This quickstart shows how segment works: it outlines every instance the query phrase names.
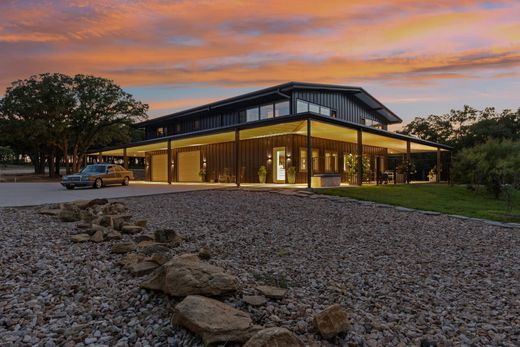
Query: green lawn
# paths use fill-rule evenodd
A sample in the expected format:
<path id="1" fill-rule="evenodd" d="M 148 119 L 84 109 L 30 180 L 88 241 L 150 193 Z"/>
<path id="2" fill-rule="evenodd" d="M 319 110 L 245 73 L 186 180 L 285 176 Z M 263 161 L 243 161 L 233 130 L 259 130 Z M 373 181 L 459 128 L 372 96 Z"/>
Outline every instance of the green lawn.
<path id="1" fill-rule="evenodd" d="M 455 214 L 473 217 L 490 219 L 500 221 L 520 222 L 520 192 L 515 192 L 512 215 L 507 215 L 504 200 L 496 200 L 482 188 L 482 192 L 475 193 L 462 186 L 450 186 L 446 184 L 430 184 L 426 184 L 394 185 L 370 185 L 358 187 L 326 188 L 316 190 L 318 193 L 350 197 L 355 199 L 366 200 L 417 209 L 435 211 L 450 214 Z"/>

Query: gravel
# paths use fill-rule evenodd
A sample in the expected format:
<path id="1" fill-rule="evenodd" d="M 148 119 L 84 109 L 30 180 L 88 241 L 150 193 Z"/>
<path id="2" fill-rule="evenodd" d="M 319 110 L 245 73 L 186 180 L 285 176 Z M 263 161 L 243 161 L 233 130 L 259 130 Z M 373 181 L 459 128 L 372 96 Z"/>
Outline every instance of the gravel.
<path id="1" fill-rule="evenodd" d="M 187 239 L 173 253 L 195 252 L 205 245 L 211 253 L 210 262 L 239 277 L 242 289 L 235 295 L 223 298 L 225 302 L 250 313 L 257 324 L 286 327 L 294 332 L 307 344 L 363 346 L 418 346 L 423 339 L 437 342 L 439 346 L 464 345 L 519 346 L 520 342 L 520 229 L 508 229 L 472 220 L 457 219 L 444 215 L 431 215 L 342 199 L 286 192 L 279 194 L 263 191 L 218 190 L 180 193 L 123 199 L 136 219 L 148 219 L 148 229 L 173 228 Z M 169 320 L 173 306 L 179 301 L 138 288 L 141 280 L 115 265 L 122 256 L 109 253 L 113 242 L 72 244 L 68 237 L 75 223 L 61 223 L 52 217 L 35 214 L 34 209 L 14 209 L 0 208 L 0 346 L 38 345 L 43 346 L 129 345 L 142 346 L 200 346 L 201 340 L 182 329 L 171 327 Z M 343 305 L 349 314 L 352 328 L 346 333 L 328 341 L 321 340 L 312 322 L 313 315 L 335 303 Z M 271 299 L 262 306 L 249 306 L 242 301 L 242 295 L 258 295 L 256 287 L 263 284 L 289 288 L 286 297 L 280 300 Z"/>

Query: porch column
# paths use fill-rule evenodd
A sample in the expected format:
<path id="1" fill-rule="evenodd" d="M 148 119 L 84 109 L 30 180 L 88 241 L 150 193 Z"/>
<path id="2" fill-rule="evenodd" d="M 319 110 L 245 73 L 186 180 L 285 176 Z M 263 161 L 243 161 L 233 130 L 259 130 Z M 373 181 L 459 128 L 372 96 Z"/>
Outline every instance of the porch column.
<path id="1" fill-rule="evenodd" d="M 311 134 L 311 122 L 310 118 L 307 118 L 307 183 L 308 189 L 311 189 L 312 169 L 313 171 L 312 155 Z"/>
<path id="2" fill-rule="evenodd" d="M 406 183 L 410 183 L 410 173 L 409 169 L 411 164 L 411 144 L 409 140 L 407 140 L 406 147 L 406 159 L 407 163 L 406 174 Z"/>
<path id="3" fill-rule="evenodd" d="M 441 151 L 439 147 L 437 149 L 437 157 L 436 174 L 436 183 L 440 183 L 441 165 Z"/>
<path id="4" fill-rule="evenodd" d="M 240 139 L 239 130 L 237 127 L 235 130 L 235 144 L 234 142 L 235 150 L 235 165 L 236 185 L 238 187 L 240 187 L 240 158 L 239 147 Z"/>
<path id="5" fill-rule="evenodd" d="M 374 171 L 375 175 L 376 185 L 379 185 L 379 173 L 380 169 L 379 164 L 379 156 L 376 155 L 374 161 Z"/>
<path id="6" fill-rule="evenodd" d="M 123 148 L 123 165 L 126 171 L 127 170 L 128 170 L 129 165 L 128 160 L 127 152 L 127 148 L 125 148 L 127 147 Z"/>
<path id="7" fill-rule="evenodd" d="M 171 143 L 171 139 L 169 139 L 167 143 L 167 161 L 168 179 L 168 184 L 171 184 L 172 182 L 172 154 Z"/>
<path id="8" fill-rule="evenodd" d="M 363 173 L 363 161 L 362 163 L 363 157 L 363 150 L 362 137 L 362 133 L 361 129 L 357 129 L 357 159 L 356 163 L 357 167 L 356 173 L 357 171 L 357 184 L 361 186 L 362 185 Z"/>

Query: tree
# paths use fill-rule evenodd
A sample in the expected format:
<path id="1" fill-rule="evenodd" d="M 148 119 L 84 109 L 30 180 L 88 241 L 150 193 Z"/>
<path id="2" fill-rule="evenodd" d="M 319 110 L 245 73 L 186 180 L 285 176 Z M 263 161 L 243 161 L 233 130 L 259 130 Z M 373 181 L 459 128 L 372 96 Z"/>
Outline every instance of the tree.
<path id="1" fill-rule="evenodd" d="M 87 151 L 93 146 L 128 141 L 131 135 L 130 125 L 136 120 L 145 119 L 148 106 L 136 100 L 110 80 L 92 76 L 78 75 L 71 77 L 61 74 L 43 74 L 14 82 L 7 90 L 4 98 L 0 99 L 0 122 L 2 135 L 6 143 L 19 153 L 28 154 L 35 167 L 35 173 L 43 173 L 45 163 L 47 159 L 50 175 L 54 172 L 53 163 L 58 153 L 62 153 L 69 173 L 68 159 L 70 154 L 73 160 L 72 167 L 74 171 L 78 171 Z"/>
<path id="2" fill-rule="evenodd" d="M 505 185 L 511 185 L 517 188 L 520 186 L 520 141 L 502 140 L 490 140 L 485 143 L 469 148 L 462 149 L 457 155 L 453 163 L 452 175 L 455 182 L 465 184 L 477 190 L 480 185 L 483 185 L 498 198 L 503 191 Z"/>

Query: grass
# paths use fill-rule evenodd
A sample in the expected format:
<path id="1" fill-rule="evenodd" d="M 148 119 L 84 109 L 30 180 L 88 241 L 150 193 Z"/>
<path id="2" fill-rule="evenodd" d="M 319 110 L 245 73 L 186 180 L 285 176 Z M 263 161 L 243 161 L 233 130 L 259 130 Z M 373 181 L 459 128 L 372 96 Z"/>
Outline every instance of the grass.
<path id="1" fill-rule="evenodd" d="M 513 198 L 513 210 L 509 215 L 506 211 L 506 205 L 504 200 L 497 200 L 483 188 L 478 192 L 472 191 L 463 186 L 450 186 L 446 184 L 406 184 L 390 185 L 370 185 L 358 187 L 326 188 L 317 190 L 318 193 L 349 197 L 361 200 L 365 200 L 417 209 L 488 219 L 499 221 L 520 222 L 520 191 L 515 191 Z"/>

